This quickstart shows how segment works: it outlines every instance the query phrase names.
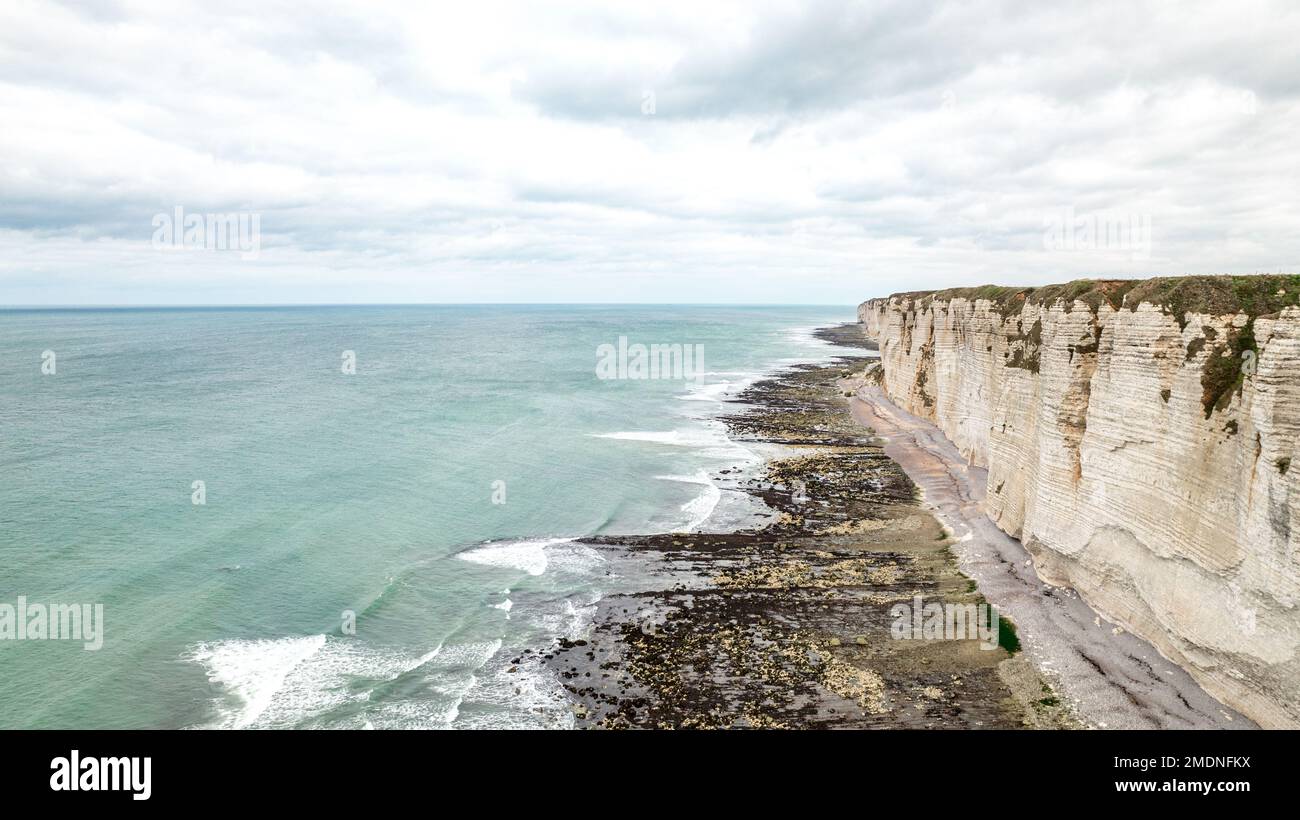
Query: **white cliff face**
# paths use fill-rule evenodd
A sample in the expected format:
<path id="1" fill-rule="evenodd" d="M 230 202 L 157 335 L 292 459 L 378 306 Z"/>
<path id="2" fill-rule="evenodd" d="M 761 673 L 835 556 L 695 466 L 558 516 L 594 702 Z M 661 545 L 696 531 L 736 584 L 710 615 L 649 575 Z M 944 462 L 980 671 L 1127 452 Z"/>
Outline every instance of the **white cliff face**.
<path id="1" fill-rule="evenodd" d="M 899 406 L 938 425 L 972 463 L 989 468 L 986 512 L 1000 528 L 1022 540 L 1045 580 L 1075 588 L 1099 611 L 1147 640 L 1193 675 L 1206 690 L 1266 727 L 1300 727 L 1300 492 L 1300 307 L 1254 321 L 1257 358 L 1247 361 L 1240 388 L 1206 416 L 1203 377 L 1210 356 L 1232 356 L 1220 343 L 1248 317 L 1187 314 L 1185 326 L 1155 305 L 1089 308 L 1083 301 L 1019 305 L 1004 315 L 992 300 L 901 295 L 862 303 L 858 317 L 879 344 L 886 391 Z M 1228 372 L 1242 372 L 1234 359 Z"/>

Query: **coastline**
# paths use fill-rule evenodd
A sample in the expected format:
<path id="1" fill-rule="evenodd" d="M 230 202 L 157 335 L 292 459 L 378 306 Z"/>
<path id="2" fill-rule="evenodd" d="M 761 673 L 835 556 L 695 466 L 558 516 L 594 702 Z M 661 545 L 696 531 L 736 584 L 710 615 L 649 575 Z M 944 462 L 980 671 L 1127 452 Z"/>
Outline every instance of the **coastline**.
<path id="1" fill-rule="evenodd" d="M 852 419 L 842 380 L 867 365 L 868 356 L 837 356 L 828 364 L 796 365 L 754 383 L 730 401 L 746 408 L 720 417 L 736 442 L 765 452 L 760 476 L 739 479 L 736 486 L 763 502 L 779 516 L 773 523 L 730 531 L 578 538 L 591 548 L 638 558 L 650 582 L 647 591 L 611 595 L 601 600 L 587 638 L 561 640 L 550 650 L 522 652 L 511 668 L 541 666 L 555 675 L 569 694 L 577 727 L 628 728 L 822 727 L 953 728 L 1073 727 L 1082 725 L 1048 682 L 1014 647 L 1014 639 L 986 649 L 976 640 L 892 640 L 890 608 L 922 597 L 964 605 L 984 603 L 973 581 L 960 571 L 947 531 L 918 501 L 914 483 L 865 428 Z M 844 347 L 871 348 L 855 324 L 816 330 L 817 337 Z"/>

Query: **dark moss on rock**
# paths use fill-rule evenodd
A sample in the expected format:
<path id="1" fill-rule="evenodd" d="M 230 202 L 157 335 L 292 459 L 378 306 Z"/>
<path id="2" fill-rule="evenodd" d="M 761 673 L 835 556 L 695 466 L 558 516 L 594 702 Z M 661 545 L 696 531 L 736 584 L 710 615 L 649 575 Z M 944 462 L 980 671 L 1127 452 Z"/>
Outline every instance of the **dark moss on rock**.
<path id="1" fill-rule="evenodd" d="M 1039 373 L 1041 361 L 1042 329 L 1043 330 L 1041 319 L 1037 319 L 1031 327 L 1028 333 L 1014 335 L 1009 338 L 1010 344 L 1006 363 L 1008 367 L 1022 368 L 1034 373 Z"/>
<path id="2" fill-rule="evenodd" d="M 1252 318 L 1241 328 L 1230 331 L 1226 342 L 1215 346 L 1206 360 L 1202 373 L 1202 404 L 1207 420 L 1215 411 L 1223 411 L 1230 405 L 1233 395 L 1239 395 L 1244 384 L 1246 369 L 1243 365 L 1243 355 L 1247 350 L 1257 354 L 1257 344 L 1254 334 L 1254 319 Z"/>

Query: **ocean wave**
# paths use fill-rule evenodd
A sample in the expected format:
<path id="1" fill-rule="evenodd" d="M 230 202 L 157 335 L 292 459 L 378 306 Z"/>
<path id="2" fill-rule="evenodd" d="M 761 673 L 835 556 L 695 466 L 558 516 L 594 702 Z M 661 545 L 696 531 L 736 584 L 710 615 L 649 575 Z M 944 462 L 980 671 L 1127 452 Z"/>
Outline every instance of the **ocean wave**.
<path id="1" fill-rule="evenodd" d="M 741 378 L 708 383 L 689 386 L 686 392 L 676 398 L 683 401 L 716 403 L 720 404 L 738 395 L 763 376 L 756 373 L 737 373 Z"/>
<path id="2" fill-rule="evenodd" d="M 586 545 L 577 543 L 574 537 L 560 538 L 536 538 L 497 542 L 491 542 L 457 554 L 457 558 L 477 564 L 521 571 L 531 576 L 540 576 L 552 568 L 565 573 L 575 575 L 588 574 L 604 561 L 599 552 Z"/>
<path id="3" fill-rule="evenodd" d="M 650 443 L 693 449 L 706 458 L 743 462 L 752 461 L 757 458 L 752 451 L 730 438 L 719 422 L 709 422 L 706 426 L 691 430 L 651 431 L 623 431 L 611 433 L 588 434 L 593 437 L 613 440 Z"/>
<path id="4" fill-rule="evenodd" d="M 614 440 L 648 442 L 676 446 L 696 447 L 702 445 L 701 437 L 693 433 L 682 431 L 625 431 L 611 433 L 589 434 L 591 437 Z"/>
<path id="5" fill-rule="evenodd" d="M 815 333 L 822 325 L 792 327 L 783 329 L 782 334 L 786 339 L 808 347 L 821 348 L 828 348 L 835 347 L 831 343 L 816 336 Z"/>
<path id="6" fill-rule="evenodd" d="M 322 635 L 272 640 L 233 640 L 199 644 L 191 654 L 191 659 L 207 667 L 207 678 L 236 697 L 239 702 L 238 706 L 219 708 L 221 715 L 217 725 L 226 728 L 245 728 L 255 723 L 270 706 L 294 669 L 321 649 L 327 637 Z"/>
<path id="7" fill-rule="evenodd" d="M 437 664 L 426 670 L 424 682 L 436 697 L 432 699 L 383 701 L 374 709 L 372 720 L 379 720 L 379 728 L 451 728 L 458 719 L 463 705 L 480 684 L 480 674 L 501 649 L 503 642 L 499 639 L 446 646 L 438 652 Z"/>
<path id="8" fill-rule="evenodd" d="M 518 651 L 503 652 L 503 638 L 445 642 L 425 652 L 368 644 L 358 637 L 311 635 L 256 640 L 232 639 L 198 644 L 186 653 L 186 659 L 202 666 L 217 692 L 212 704 L 216 716 L 200 728 L 250 729 L 325 728 L 379 729 L 496 728 L 562 728 L 573 723 L 568 701 L 556 675 L 533 656 L 534 663 L 512 663 Z M 502 590 L 496 606 L 546 635 L 575 640 L 589 635 L 602 593 L 596 588 L 541 601 Z M 556 539 L 551 569 L 586 567 L 602 558 L 587 546 Z"/>
<path id="9" fill-rule="evenodd" d="M 186 658 L 205 667 L 208 679 L 223 691 L 216 705 L 218 716 L 209 728 L 290 728 L 350 703 L 367 701 L 374 684 L 388 682 L 437 660 L 443 666 L 463 665 L 466 657 L 481 657 L 485 646 L 445 648 L 441 645 L 421 654 L 365 644 L 358 639 L 315 635 L 258 640 L 232 639 L 196 645 Z"/>
<path id="10" fill-rule="evenodd" d="M 688 517 L 687 523 L 676 531 L 685 532 L 694 531 L 705 523 L 713 513 L 721 499 L 722 493 L 705 470 L 700 470 L 692 475 L 659 475 L 656 479 L 690 484 L 702 487 L 699 495 L 679 507 Z"/>
<path id="11" fill-rule="evenodd" d="M 530 539 L 502 542 L 494 542 L 457 554 L 459 559 L 483 565 L 520 570 L 532 576 L 541 576 L 549 565 L 549 561 L 546 548 L 553 545 L 572 541 L 572 538 L 551 538 L 549 539 Z"/>
<path id="12" fill-rule="evenodd" d="M 442 691 L 455 697 L 455 708 L 446 724 L 451 729 L 571 728 L 574 722 L 569 698 L 556 672 L 545 665 L 540 654 L 525 654 L 516 649 L 498 652 L 473 670 L 472 680 L 460 680 L 457 689 L 442 683 L 441 673 L 437 679 Z M 601 597 L 600 590 L 588 589 L 559 598 L 540 599 L 535 596 L 524 595 L 515 611 L 530 628 L 538 629 L 552 641 L 563 638 L 573 640 L 589 637 Z"/>
<path id="13" fill-rule="evenodd" d="M 458 695 L 448 695 L 437 700 L 413 700 L 385 701 L 367 709 L 365 713 L 342 722 L 338 728 L 413 730 L 436 729 L 449 729 L 458 718 L 461 699 L 464 695 L 463 691 Z M 472 675 L 462 687 L 465 692 L 473 686 L 474 680 Z"/>
<path id="14" fill-rule="evenodd" d="M 448 723 L 449 727 L 459 729 L 505 729 L 572 728 L 575 722 L 567 693 L 557 675 L 537 661 L 514 664 L 507 658 L 478 676 L 473 687 L 460 702 L 456 717 Z"/>
<path id="15" fill-rule="evenodd" d="M 537 609 L 531 613 L 531 620 L 547 634 L 572 640 L 582 639 L 587 635 L 594 622 L 601 593 L 594 589 L 581 593 L 576 593 L 566 598 L 556 606 Z"/>

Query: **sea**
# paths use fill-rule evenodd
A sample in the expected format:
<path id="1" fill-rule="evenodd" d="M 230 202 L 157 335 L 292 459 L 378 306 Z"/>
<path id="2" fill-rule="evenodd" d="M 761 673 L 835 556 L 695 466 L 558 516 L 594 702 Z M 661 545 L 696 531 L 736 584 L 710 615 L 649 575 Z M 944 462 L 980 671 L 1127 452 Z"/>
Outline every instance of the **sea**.
<path id="1" fill-rule="evenodd" d="M 541 667 L 514 664 L 521 653 L 585 635 L 601 597 L 643 584 L 634 561 L 617 561 L 577 539 L 595 535 L 730 529 L 762 520 L 758 503 L 721 478 L 721 470 L 755 470 L 764 454 L 729 437 L 718 415 L 738 411 L 732 398 L 763 375 L 844 353 L 811 335 L 816 327 L 855 320 L 853 307 L 514 305 L 0 309 L 0 621 L 61 605 L 102 606 L 101 645 L 0 627 L 0 728 L 566 728 L 574 719 L 560 683 Z M 666 357 L 651 379 L 635 366 L 598 367 L 619 346 L 635 360 L 639 344 Z M 691 368 L 668 366 L 679 349 L 693 351 Z"/>

